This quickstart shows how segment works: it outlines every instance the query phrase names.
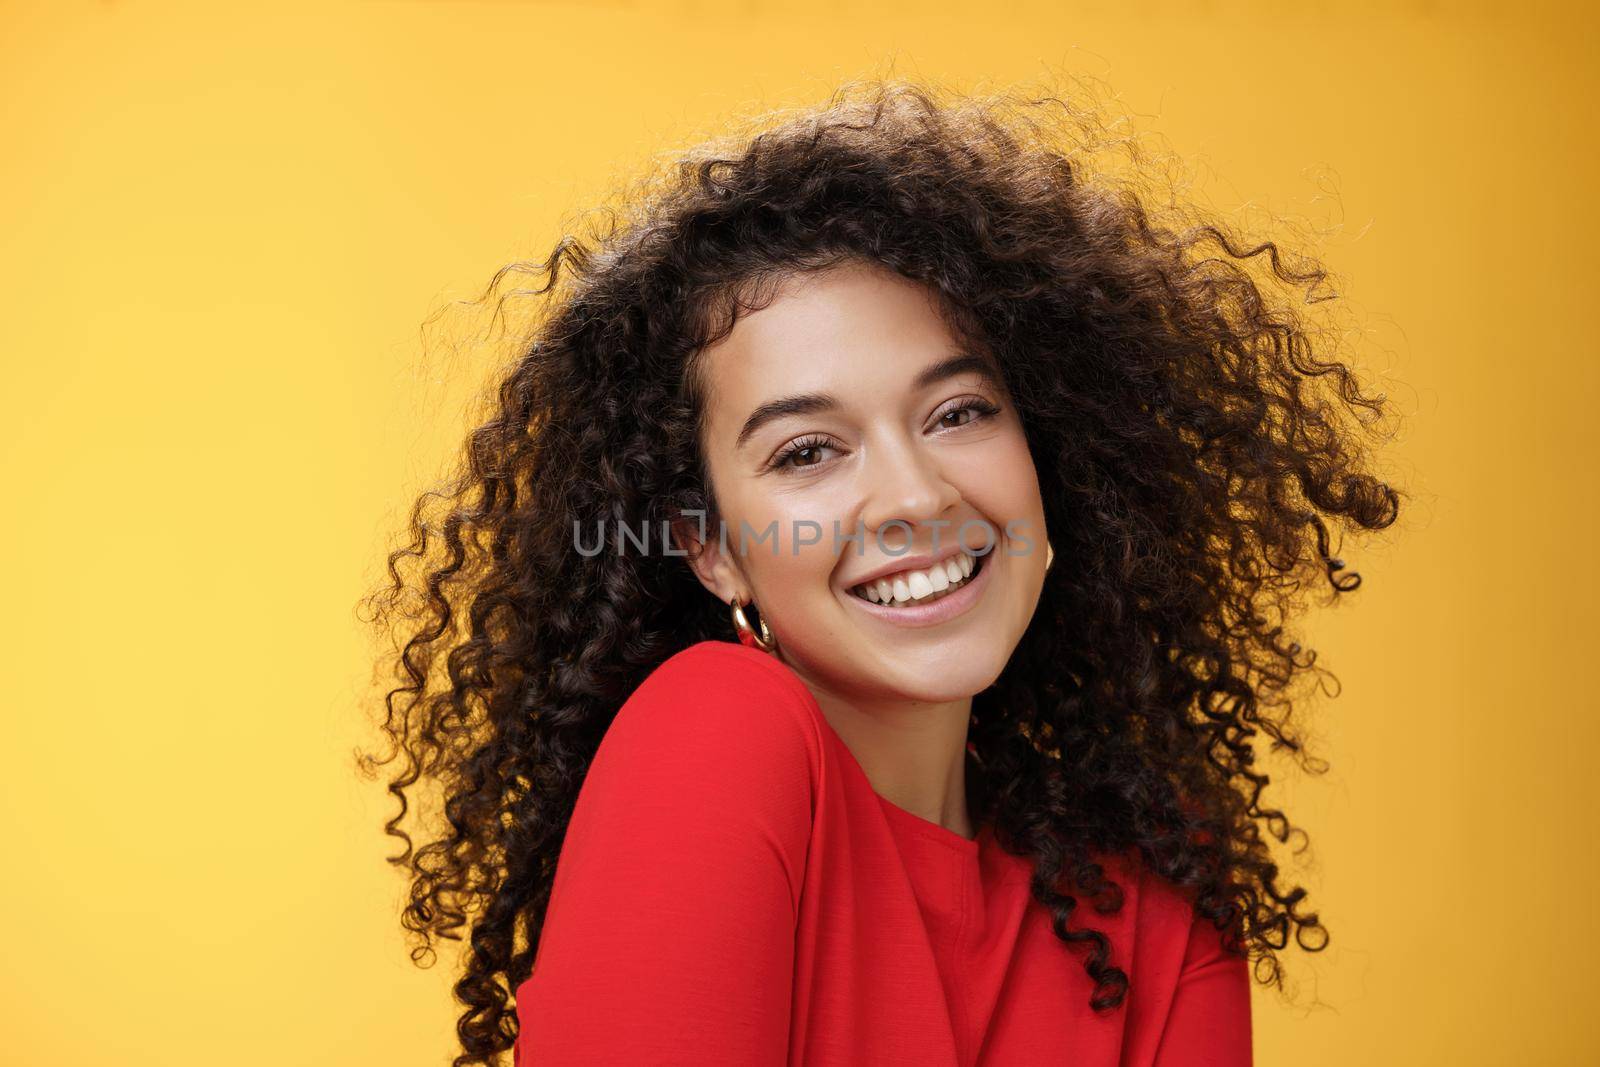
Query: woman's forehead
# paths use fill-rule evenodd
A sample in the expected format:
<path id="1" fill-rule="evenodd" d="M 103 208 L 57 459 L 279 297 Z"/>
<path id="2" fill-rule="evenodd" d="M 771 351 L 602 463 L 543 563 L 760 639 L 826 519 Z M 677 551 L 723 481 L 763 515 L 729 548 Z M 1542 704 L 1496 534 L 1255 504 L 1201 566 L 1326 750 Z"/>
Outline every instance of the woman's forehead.
<path id="1" fill-rule="evenodd" d="M 840 399 L 897 395 L 913 389 L 923 371 L 958 354 L 963 346 L 940 315 L 930 293 L 919 284 L 880 268 L 850 266 L 801 277 L 786 284 L 766 307 L 743 313 L 729 334 L 703 353 L 702 365 L 712 419 L 744 419 L 749 412 L 775 399 L 803 394 L 841 394 Z"/>

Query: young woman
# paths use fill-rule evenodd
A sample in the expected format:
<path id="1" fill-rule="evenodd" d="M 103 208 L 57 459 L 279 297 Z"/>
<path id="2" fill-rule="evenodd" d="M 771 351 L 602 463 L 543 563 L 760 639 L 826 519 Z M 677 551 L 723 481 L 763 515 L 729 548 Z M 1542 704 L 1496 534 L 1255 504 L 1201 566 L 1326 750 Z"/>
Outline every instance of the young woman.
<path id="1" fill-rule="evenodd" d="M 1296 753 L 1286 686 L 1313 661 L 1283 629 L 1308 576 L 1347 592 L 1359 581 L 1330 552 L 1330 524 L 1375 531 L 1395 521 L 1399 493 L 1372 475 L 1350 414 L 1381 413 L 1343 364 L 1313 355 L 1301 320 L 1266 282 L 1316 286 L 1323 273 L 1289 269 L 1272 243 L 1243 251 L 1216 225 L 1159 226 L 1142 200 L 1082 174 L 1088 125 L 1000 98 L 971 102 L 891 81 L 700 152 L 629 197 L 630 214 L 586 240 L 564 240 L 544 269 L 543 307 L 453 485 L 418 501 L 409 546 L 393 553 L 379 620 L 409 627 L 385 727 L 405 765 L 391 783 L 413 891 L 404 922 L 424 940 L 468 934 L 458 1063 L 645 1064 L 1185 1065 L 1250 1063 L 1250 960 L 1261 982 L 1281 982 L 1276 949 L 1322 947 L 1327 932 L 1280 875 L 1264 833 L 1286 842 L 1290 821 L 1264 802 L 1252 744 L 1261 734 Z M 443 795 L 448 828 L 419 850 L 400 826 L 410 790 L 425 779 Z"/>

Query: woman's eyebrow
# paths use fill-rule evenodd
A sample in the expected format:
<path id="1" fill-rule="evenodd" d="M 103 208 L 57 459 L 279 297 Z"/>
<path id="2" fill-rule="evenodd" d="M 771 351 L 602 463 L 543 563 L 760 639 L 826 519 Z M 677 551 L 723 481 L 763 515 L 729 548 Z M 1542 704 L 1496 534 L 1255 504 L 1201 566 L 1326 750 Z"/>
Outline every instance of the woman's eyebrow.
<path id="1" fill-rule="evenodd" d="M 838 402 L 834 395 L 823 393 L 807 393 L 784 397 L 764 403 L 755 409 L 746 420 L 735 441 L 735 449 L 741 448 L 750 437 L 768 422 L 789 416 L 812 414 L 837 408 Z M 917 375 L 912 384 L 913 391 L 920 391 L 940 382 L 965 373 L 977 374 L 993 387 L 998 388 L 999 383 L 992 365 L 980 356 L 962 353 L 927 367 Z"/>

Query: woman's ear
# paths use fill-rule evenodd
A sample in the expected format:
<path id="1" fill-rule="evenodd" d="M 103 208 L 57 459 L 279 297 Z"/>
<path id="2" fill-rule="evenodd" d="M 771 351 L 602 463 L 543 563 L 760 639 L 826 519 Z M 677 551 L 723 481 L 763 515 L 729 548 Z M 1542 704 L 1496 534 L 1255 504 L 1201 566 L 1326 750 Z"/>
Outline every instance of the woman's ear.
<path id="1" fill-rule="evenodd" d="M 722 540 L 702 520 L 698 524 L 680 516 L 670 524 L 676 548 L 689 553 L 683 560 L 690 566 L 703 586 L 726 605 L 737 595 L 747 600 L 747 584 Z"/>

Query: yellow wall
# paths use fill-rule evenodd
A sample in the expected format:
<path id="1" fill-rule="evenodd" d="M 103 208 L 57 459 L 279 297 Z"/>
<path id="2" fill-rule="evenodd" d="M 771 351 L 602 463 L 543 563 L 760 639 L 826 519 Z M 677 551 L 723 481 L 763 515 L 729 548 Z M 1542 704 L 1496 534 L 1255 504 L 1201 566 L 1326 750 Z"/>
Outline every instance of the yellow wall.
<path id="1" fill-rule="evenodd" d="M 1208 204 L 1254 226 L 1263 207 L 1315 232 L 1365 332 L 1357 349 L 1407 417 L 1391 468 L 1416 494 L 1399 535 L 1346 553 L 1367 586 L 1308 632 L 1344 692 L 1310 711 L 1330 774 L 1279 794 L 1312 833 L 1316 866 L 1302 876 L 1334 939 L 1322 955 L 1289 954 L 1295 1000 L 1256 991 L 1258 1063 L 1595 1063 L 1594 751 L 1600 738 L 1591 678 L 1596 371 L 1593 164 L 1594 21 L 1576 6 L 1510 5 L 1510 16 L 1441 3 L 1298 5 L 1270 2 L 1031 4 L 979 18 L 983 5 L 934 1 L 615 3 L 362 3 L 310 6 L 59 2 L 0 5 L 0 354 L 0 446 L 9 502 L 0 532 L 5 773 L 1 774 L 4 1060 L 79 1065 L 445 1063 L 454 1038 L 448 967 L 418 972 L 404 956 L 381 792 L 352 776 L 370 648 L 354 610 L 413 487 L 457 447 L 461 405 L 488 372 L 482 353 L 423 345 L 419 325 L 450 298 L 471 298 L 501 262 L 546 252 L 561 224 L 653 152 L 746 107 L 809 103 L 846 76 L 894 72 L 965 86 L 1035 80 L 1056 71 L 1104 79 L 1142 124 L 1201 170 Z"/>

